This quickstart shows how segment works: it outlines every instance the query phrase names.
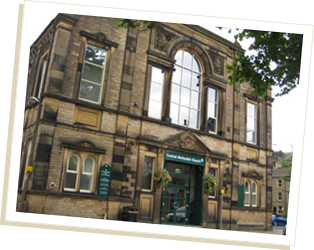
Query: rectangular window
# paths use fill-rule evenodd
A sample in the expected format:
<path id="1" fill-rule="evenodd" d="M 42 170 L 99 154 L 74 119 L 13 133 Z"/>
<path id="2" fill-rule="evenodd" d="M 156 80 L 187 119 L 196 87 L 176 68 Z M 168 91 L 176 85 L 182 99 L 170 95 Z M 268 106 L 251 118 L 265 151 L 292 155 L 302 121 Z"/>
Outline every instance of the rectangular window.
<path id="1" fill-rule="evenodd" d="M 209 174 L 213 175 L 215 178 L 217 175 L 216 171 L 217 172 L 216 168 L 209 168 Z M 212 188 L 210 194 L 209 192 L 209 196 L 213 197 L 217 196 L 215 195 L 216 193 L 216 186 Z"/>
<path id="2" fill-rule="evenodd" d="M 208 125 L 209 132 L 213 133 L 217 133 L 217 110 L 218 104 L 217 93 L 217 89 L 208 87 L 208 122 L 207 127 Z"/>
<path id="3" fill-rule="evenodd" d="M 41 96 L 42 90 L 44 86 L 45 75 L 46 71 L 47 61 L 47 57 L 48 53 L 46 53 L 41 59 L 38 73 L 37 88 L 37 93 L 34 95 L 39 99 Z"/>
<path id="4" fill-rule="evenodd" d="M 278 187 L 281 187 L 282 185 L 282 180 L 278 180 Z"/>
<path id="5" fill-rule="evenodd" d="M 106 59 L 107 51 L 96 47 L 91 45 L 87 45 L 85 55 L 83 66 L 81 82 L 80 81 L 79 97 L 80 99 L 96 103 L 100 103 L 101 99 L 101 95 L 103 86 L 103 80 L 104 76 Z"/>
<path id="6" fill-rule="evenodd" d="M 142 189 L 149 190 L 153 189 L 152 188 L 152 182 L 154 159 L 155 158 L 146 156 L 144 158 L 144 164 L 142 180 Z"/>
<path id="7" fill-rule="evenodd" d="M 252 188 L 252 207 L 256 207 L 257 205 L 257 184 L 254 182 L 253 181 Z"/>
<path id="8" fill-rule="evenodd" d="M 247 142 L 256 144 L 256 126 L 257 124 L 256 105 L 255 105 L 251 103 L 247 103 Z"/>
<path id="9" fill-rule="evenodd" d="M 280 191 L 278 194 L 278 200 L 281 201 L 282 199 L 282 193 Z"/>
<path id="10" fill-rule="evenodd" d="M 163 96 L 163 92 L 164 74 L 163 70 L 160 69 L 155 67 L 152 67 L 151 81 L 150 86 L 149 105 L 148 112 L 148 116 L 154 118 L 161 119 L 162 106 Z"/>

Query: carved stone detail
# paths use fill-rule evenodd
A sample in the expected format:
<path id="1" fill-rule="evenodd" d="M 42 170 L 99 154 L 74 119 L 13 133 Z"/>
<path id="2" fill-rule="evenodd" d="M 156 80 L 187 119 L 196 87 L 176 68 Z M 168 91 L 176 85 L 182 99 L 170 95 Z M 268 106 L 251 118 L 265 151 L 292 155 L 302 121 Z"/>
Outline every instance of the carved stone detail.
<path id="1" fill-rule="evenodd" d="M 209 55 L 212 60 L 214 65 L 213 64 L 214 68 L 214 73 L 216 73 L 220 75 L 223 75 L 224 73 L 224 59 L 223 57 L 211 52 L 209 52 Z"/>
<path id="2" fill-rule="evenodd" d="M 201 152 L 205 152 L 193 139 L 190 135 L 186 135 L 185 137 L 180 138 L 180 140 L 175 141 L 169 144 L 169 146 L 173 146 L 182 149 L 186 149 Z"/>
<path id="3" fill-rule="evenodd" d="M 170 41 L 176 36 L 168 32 L 163 30 L 157 29 L 156 32 L 155 48 L 160 49 L 158 50 L 166 51 L 170 42 Z"/>
<path id="4" fill-rule="evenodd" d="M 78 143 L 77 146 L 80 147 L 94 149 L 95 148 L 94 145 L 93 145 L 90 143 L 86 141 L 85 141 Z"/>

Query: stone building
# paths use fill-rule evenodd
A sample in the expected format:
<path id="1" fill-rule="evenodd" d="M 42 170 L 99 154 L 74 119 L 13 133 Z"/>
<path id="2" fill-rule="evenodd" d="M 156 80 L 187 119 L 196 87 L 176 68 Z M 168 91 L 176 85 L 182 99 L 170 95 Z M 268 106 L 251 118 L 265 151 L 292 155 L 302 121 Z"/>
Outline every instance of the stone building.
<path id="1" fill-rule="evenodd" d="M 224 229 L 238 230 L 251 228 L 264 230 L 271 228 L 272 200 L 272 150 L 271 95 L 270 90 L 265 98 L 258 98 L 249 94 L 250 84 L 229 85 L 225 67 L 236 53 L 245 53 L 238 44 L 230 42 L 199 26 L 170 23 L 157 23 L 157 28 L 141 31 L 136 28 L 116 29 L 112 19 L 103 17 L 59 14 L 47 27 L 30 48 L 29 70 L 19 182 L 18 202 L 24 201 L 22 189 L 26 191 L 27 212 L 36 213 L 116 220 L 123 220 L 124 207 L 133 207 L 137 213 L 137 222 L 194 225 L 211 228 L 219 228 L 221 209 Z M 156 169 L 168 169 L 172 179 L 165 188 L 154 183 L 153 174 Z M 217 178 L 217 185 L 208 195 L 204 190 L 202 179 L 208 173 Z M 29 179 L 25 183 L 26 166 L 34 167 Z M 225 190 L 222 208 L 220 190 Z"/>
<path id="2" fill-rule="evenodd" d="M 283 160 L 285 160 L 289 162 L 292 162 L 292 153 L 287 153 L 283 155 L 285 156 L 278 159 L 277 159 L 273 162 L 273 166 L 272 177 L 273 181 L 272 192 L 273 190 L 272 196 L 272 200 L 273 214 L 281 215 L 282 216 L 286 216 L 288 212 L 289 196 L 290 186 L 290 182 L 291 172 L 289 172 L 289 168 L 283 167 L 282 164 Z"/>

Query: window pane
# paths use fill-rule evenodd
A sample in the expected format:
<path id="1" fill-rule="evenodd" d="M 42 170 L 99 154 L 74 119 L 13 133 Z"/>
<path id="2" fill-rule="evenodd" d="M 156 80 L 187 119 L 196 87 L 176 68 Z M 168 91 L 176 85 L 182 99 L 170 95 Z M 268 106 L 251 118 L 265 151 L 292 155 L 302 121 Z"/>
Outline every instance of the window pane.
<path id="1" fill-rule="evenodd" d="M 191 85 L 192 72 L 185 69 L 183 71 L 183 76 L 182 85 L 186 87 L 189 87 L 190 89 Z"/>
<path id="2" fill-rule="evenodd" d="M 183 56 L 184 54 L 183 66 L 191 69 L 192 67 L 192 54 L 190 52 L 184 51 Z"/>
<path id="3" fill-rule="evenodd" d="M 100 84 L 102 83 L 103 73 L 103 68 L 87 63 L 84 63 L 84 65 L 82 79 L 94 82 Z"/>
<path id="4" fill-rule="evenodd" d="M 163 81 L 164 75 L 161 69 L 154 67 L 152 69 L 152 81 L 158 83 L 163 84 Z"/>
<path id="5" fill-rule="evenodd" d="M 192 92 L 191 107 L 195 109 L 199 109 L 199 92 L 193 91 Z"/>
<path id="6" fill-rule="evenodd" d="M 253 183 L 252 188 L 252 193 L 256 193 L 256 185 L 257 184 Z"/>
<path id="7" fill-rule="evenodd" d="M 153 164 L 153 158 L 151 157 L 145 157 L 144 160 L 144 165 L 142 181 L 142 189 L 151 189 L 152 178 Z"/>
<path id="8" fill-rule="evenodd" d="M 249 117 L 247 119 L 247 128 L 253 130 L 255 130 L 255 118 Z"/>
<path id="9" fill-rule="evenodd" d="M 69 160 L 68 170 L 75 171 L 77 171 L 78 157 L 74 155 L 72 155 Z"/>
<path id="10" fill-rule="evenodd" d="M 81 81 L 79 97 L 85 99 L 96 102 L 99 102 L 100 98 L 100 96 L 101 86 L 91 83 L 87 82 L 83 80 Z"/>
<path id="11" fill-rule="evenodd" d="M 256 206 L 257 204 L 257 196 L 256 195 L 252 195 L 252 206 Z"/>
<path id="12" fill-rule="evenodd" d="M 255 143 L 255 132 L 253 131 L 247 131 L 247 142 Z"/>
<path id="13" fill-rule="evenodd" d="M 213 118 L 208 118 L 208 128 L 210 132 L 212 132 L 216 133 L 216 124 L 217 120 Z"/>
<path id="14" fill-rule="evenodd" d="M 208 88 L 208 100 L 212 102 L 217 102 L 217 90 L 212 88 Z"/>
<path id="15" fill-rule="evenodd" d="M 76 173 L 66 173 L 65 189 L 66 188 L 75 189 L 76 185 L 76 181 L 77 175 Z"/>
<path id="16" fill-rule="evenodd" d="M 249 186 L 247 182 L 245 184 L 245 192 L 249 192 Z"/>
<path id="17" fill-rule="evenodd" d="M 176 85 L 177 84 L 172 84 L 171 102 L 179 103 L 180 101 L 180 86 Z"/>
<path id="18" fill-rule="evenodd" d="M 191 92 L 190 94 L 190 89 L 184 88 L 182 88 L 181 91 L 182 91 L 181 94 L 181 105 L 190 106 L 190 98 Z"/>
<path id="19" fill-rule="evenodd" d="M 86 173 L 92 173 L 93 171 L 93 160 L 90 158 L 86 158 L 85 162 L 84 163 L 84 168 L 83 172 Z"/>
<path id="20" fill-rule="evenodd" d="M 181 107 L 180 114 L 180 120 L 179 124 L 183 125 L 187 125 L 188 127 L 189 123 L 189 109 L 185 107 Z"/>
<path id="21" fill-rule="evenodd" d="M 247 103 L 247 115 L 255 117 L 255 105 L 251 104 L 252 103 Z"/>
<path id="22" fill-rule="evenodd" d="M 176 60 L 176 64 L 181 65 L 182 65 L 182 57 L 183 51 L 178 51 L 180 52 L 177 52 L 174 59 Z"/>
<path id="23" fill-rule="evenodd" d="M 157 118 L 157 119 L 161 118 L 161 102 L 157 102 L 152 100 L 149 101 L 149 105 L 148 116 L 150 117 Z"/>
<path id="24" fill-rule="evenodd" d="M 200 72 L 200 67 L 197 60 L 194 58 L 193 63 L 193 71 Z"/>
<path id="25" fill-rule="evenodd" d="M 179 106 L 176 104 L 171 103 L 171 118 L 173 123 L 178 123 L 178 116 L 179 110 Z"/>
<path id="26" fill-rule="evenodd" d="M 105 65 L 106 53 L 106 51 L 95 47 L 90 45 L 87 45 L 86 50 L 85 61 L 86 61 L 103 66 Z"/>
<path id="27" fill-rule="evenodd" d="M 85 175 L 83 173 L 81 177 L 80 190 L 85 190 L 90 191 L 92 187 L 92 175 Z"/>
<path id="28" fill-rule="evenodd" d="M 249 194 L 245 194 L 245 205 L 249 205 Z"/>
<path id="29" fill-rule="evenodd" d="M 191 110 L 190 122 L 189 126 L 193 128 L 198 128 L 198 120 L 199 112 L 195 110 Z"/>
<path id="30" fill-rule="evenodd" d="M 216 103 L 209 102 L 208 105 L 208 117 L 216 118 L 217 117 L 216 112 Z"/>
<path id="31" fill-rule="evenodd" d="M 173 73 L 172 82 L 179 83 L 177 84 L 181 84 L 181 78 L 182 68 L 178 66 L 175 66 L 175 71 Z"/>
<path id="32" fill-rule="evenodd" d="M 151 99 L 158 101 L 162 101 L 162 96 L 163 86 L 161 84 L 157 84 L 153 82 L 151 83 L 150 98 Z"/>
<path id="33" fill-rule="evenodd" d="M 200 75 L 198 74 L 193 73 L 192 76 L 192 89 L 197 90 L 199 91 L 200 87 Z"/>

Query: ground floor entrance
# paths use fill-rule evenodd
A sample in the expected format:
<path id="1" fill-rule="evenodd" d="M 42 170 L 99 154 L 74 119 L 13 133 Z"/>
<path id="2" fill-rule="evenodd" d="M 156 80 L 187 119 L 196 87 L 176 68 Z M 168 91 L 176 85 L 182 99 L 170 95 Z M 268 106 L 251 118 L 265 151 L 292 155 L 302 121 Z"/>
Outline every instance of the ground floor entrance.
<path id="1" fill-rule="evenodd" d="M 165 161 L 165 167 L 169 172 L 173 180 L 164 188 L 163 188 L 161 204 L 161 218 L 160 222 L 163 224 L 192 225 L 200 225 L 201 221 L 202 189 L 202 185 L 203 167 L 195 165 L 180 163 L 172 161 Z"/>

